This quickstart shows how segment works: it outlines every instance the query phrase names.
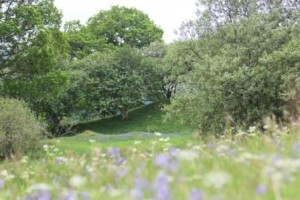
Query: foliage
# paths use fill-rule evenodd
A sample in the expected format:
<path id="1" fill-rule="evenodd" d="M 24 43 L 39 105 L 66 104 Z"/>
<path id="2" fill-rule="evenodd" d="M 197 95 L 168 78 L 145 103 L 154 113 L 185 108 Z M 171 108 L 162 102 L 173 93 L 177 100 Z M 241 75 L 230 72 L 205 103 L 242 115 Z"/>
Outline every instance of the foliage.
<path id="1" fill-rule="evenodd" d="M 85 96 L 82 103 L 87 114 L 100 114 L 105 115 L 115 113 L 117 109 L 122 113 L 124 118 L 127 118 L 128 109 L 135 107 L 143 103 L 144 98 L 155 98 L 161 95 L 161 89 L 156 86 L 157 82 L 152 82 L 159 74 L 153 65 L 153 63 L 148 60 L 143 59 L 135 49 L 128 47 L 123 47 L 111 52 L 96 53 L 74 63 L 73 69 L 78 71 L 79 74 L 83 74 L 82 84 L 80 82 L 82 94 Z"/>
<path id="2" fill-rule="evenodd" d="M 59 30 L 61 15 L 51 0 L 40 0 L 38 1 L 6 1 L 1 3 L 1 27 L 0 35 L 2 44 L 1 49 L 1 68 L 0 76 L 1 80 L 0 91 L 0 95 L 15 98 L 22 99 L 41 117 L 47 119 L 50 129 L 54 132 L 59 123 L 59 117 L 63 114 L 57 114 L 60 110 L 57 101 L 60 97 L 69 87 L 69 74 L 61 68 L 62 61 L 67 58 L 67 54 L 68 45 L 65 37 Z"/>
<path id="3" fill-rule="evenodd" d="M 106 44 L 104 39 L 102 38 L 97 38 L 94 34 L 78 21 L 71 21 L 66 23 L 64 27 L 65 27 L 64 32 L 66 35 L 68 43 L 70 47 L 70 54 L 71 58 L 81 59 L 95 52 L 104 50 L 107 48 L 113 48 Z"/>
<path id="4" fill-rule="evenodd" d="M 88 22 L 87 27 L 96 37 L 98 39 L 104 39 L 107 44 L 112 44 L 116 46 L 120 46 L 127 45 L 134 47 L 140 48 L 148 45 L 152 42 L 156 41 L 160 41 L 162 39 L 163 31 L 154 24 L 145 13 L 134 8 L 130 8 L 115 6 L 113 6 L 110 10 L 106 11 L 101 11 L 96 15 L 90 18 Z"/>
<path id="5" fill-rule="evenodd" d="M 226 123 L 235 126 L 248 126 L 254 123 L 260 123 L 264 116 L 274 115 L 279 119 L 283 119 L 283 110 L 288 109 L 288 102 L 295 98 L 298 88 L 299 63 L 300 59 L 299 54 L 293 52 L 300 52 L 294 47 L 299 41 L 299 6 L 297 2 L 283 1 L 238 1 L 199 1 L 203 9 L 199 13 L 196 21 L 185 24 L 181 34 L 188 38 L 187 42 L 189 49 L 186 55 L 189 61 L 193 61 L 191 71 L 180 77 L 181 83 L 181 92 L 176 97 L 170 106 L 167 105 L 168 117 L 184 123 L 199 127 L 201 131 L 219 133 L 223 130 Z M 192 60 L 188 57 L 192 54 L 197 58 Z"/>
<path id="6" fill-rule="evenodd" d="M 0 8 L 0 39 L 1 43 L 0 50 L 0 61 L 1 65 L 0 72 L 0 77 L 8 73 L 15 73 L 15 71 L 11 69 L 15 61 L 20 57 L 25 56 L 28 48 L 30 48 L 30 44 L 36 39 L 36 37 L 46 30 L 56 30 L 60 27 L 61 15 L 58 11 L 53 4 L 52 0 L 19 0 L 15 1 L 9 0 L 5 0 L 1 1 Z"/>
<path id="7" fill-rule="evenodd" d="M 34 149 L 37 145 L 44 131 L 44 127 L 37 120 L 26 104 L 22 101 L 12 99 L 8 99 L 0 98 L 0 152 L 0 158 L 12 158 L 16 156 L 21 157 L 28 149 Z"/>

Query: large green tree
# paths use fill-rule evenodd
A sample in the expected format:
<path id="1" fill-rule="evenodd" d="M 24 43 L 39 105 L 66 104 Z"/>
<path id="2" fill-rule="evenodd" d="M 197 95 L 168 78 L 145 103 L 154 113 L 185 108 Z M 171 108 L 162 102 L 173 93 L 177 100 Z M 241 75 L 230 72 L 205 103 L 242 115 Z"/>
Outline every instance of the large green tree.
<path id="1" fill-rule="evenodd" d="M 67 38 L 68 43 L 70 47 L 69 51 L 72 59 L 81 59 L 95 52 L 102 51 L 106 49 L 111 49 L 113 45 L 108 45 L 104 39 L 105 38 L 97 37 L 91 32 L 86 26 L 81 24 L 80 21 L 76 20 L 74 21 L 70 21 L 65 23 L 64 28 L 64 32 Z"/>
<path id="2" fill-rule="evenodd" d="M 108 115 L 115 114 L 118 109 L 120 111 L 124 119 L 128 119 L 128 110 L 142 104 L 145 98 L 149 98 L 153 100 L 157 100 L 161 99 L 163 95 L 161 85 L 162 81 L 157 78 L 160 74 L 153 61 L 146 58 L 139 53 L 139 51 L 128 46 L 124 46 L 113 51 L 99 52 L 77 61 L 73 63 L 72 69 L 82 75 L 81 82 L 79 83 L 81 92 L 80 101 L 77 102 L 83 112 L 84 117 L 99 115 Z"/>
<path id="3" fill-rule="evenodd" d="M 148 45 L 152 42 L 162 40 L 163 32 L 160 28 L 155 25 L 146 14 L 134 8 L 130 8 L 114 6 L 109 10 L 105 11 L 101 11 L 96 15 L 90 18 L 88 22 L 87 27 L 98 39 L 101 38 L 105 40 L 108 44 L 112 44 L 118 46 L 128 45 L 132 47 L 140 48 Z"/>
<path id="4" fill-rule="evenodd" d="M 59 120 L 57 116 L 59 110 L 53 102 L 67 90 L 69 82 L 69 75 L 60 67 L 60 63 L 65 59 L 68 45 L 64 36 L 59 29 L 61 21 L 61 15 L 54 5 L 52 0 L 19 0 L 17 1 L 1 1 L 0 14 L 0 38 L 1 42 L 0 57 L 0 77 L 1 84 L 0 91 L 2 96 L 7 96 L 25 100 L 40 117 L 47 119 L 53 131 L 58 126 Z"/>
<path id="5" fill-rule="evenodd" d="M 299 2 L 284 0 L 267 1 L 257 0 L 244 1 L 226 0 L 199 0 L 199 6 L 198 19 L 184 25 L 181 33 L 186 38 L 189 49 L 186 56 L 193 55 L 194 60 L 191 71 L 181 78 L 181 91 L 167 109 L 169 117 L 188 124 L 199 127 L 202 131 L 220 133 L 227 122 L 235 126 L 248 126 L 255 123 L 260 123 L 263 117 L 273 115 L 280 119 L 284 118 L 283 111 L 289 108 L 289 102 L 292 102 L 299 90 L 299 80 L 300 64 L 299 49 L 295 48 L 299 41 Z"/>

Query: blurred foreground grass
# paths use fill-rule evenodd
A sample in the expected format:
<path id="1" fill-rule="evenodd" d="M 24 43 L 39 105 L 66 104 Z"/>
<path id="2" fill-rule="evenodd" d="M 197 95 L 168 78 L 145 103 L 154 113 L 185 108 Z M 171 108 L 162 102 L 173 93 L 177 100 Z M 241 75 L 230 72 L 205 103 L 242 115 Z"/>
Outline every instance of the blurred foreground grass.
<path id="1" fill-rule="evenodd" d="M 298 189 L 300 185 L 300 127 L 296 125 L 282 128 L 273 127 L 263 134 L 252 128 L 246 133 L 241 132 L 237 135 L 218 138 L 210 137 L 205 141 L 198 138 L 189 136 L 183 137 L 168 137 L 158 136 L 142 140 L 132 138 L 122 141 L 110 141 L 102 142 L 97 140 L 93 132 L 86 132 L 81 136 L 56 139 L 46 142 L 38 158 L 24 157 L 20 162 L 5 161 L 0 166 L 0 199 L 129 199 L 188 199 L 193 200 L 212 199 L 239 200 L 267 199 L 271 200 L 290 199 L 298 199 Z"/>

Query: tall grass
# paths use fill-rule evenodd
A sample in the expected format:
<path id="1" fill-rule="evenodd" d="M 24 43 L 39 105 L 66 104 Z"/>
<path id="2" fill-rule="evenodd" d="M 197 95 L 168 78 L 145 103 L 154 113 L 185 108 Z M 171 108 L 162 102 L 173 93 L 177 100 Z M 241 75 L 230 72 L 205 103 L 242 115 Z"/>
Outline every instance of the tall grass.
<path id="1" fill-rule="evenodd" d="M 248 134 L 240 134 L 236 136 L 227 136 L 220 139 L 212 138 L 205 142 L 196 138 L 170 138 L 157 136 L 156 138 L 147 140 L 129 140 L 122 142 L 108 142 L 104 144 L 99 141 L 93 140 L 84 141 L 67 138 L 49 141 L 45 144 L 42 157 L 38 160 L 25 157 L 19 162 L 5 162 L 0 165 L 0 199 L 149 199 L 189 199 L 193 200 L 208 199 L 247 199 L 251 200 L 256 199 L 297 199 L 300 185 L 300 128 L 295 126 L 272 130 L 267 134 L 263 134 L 251 129 Z M 69 146 L 65 145 L 69 142 Z"/>

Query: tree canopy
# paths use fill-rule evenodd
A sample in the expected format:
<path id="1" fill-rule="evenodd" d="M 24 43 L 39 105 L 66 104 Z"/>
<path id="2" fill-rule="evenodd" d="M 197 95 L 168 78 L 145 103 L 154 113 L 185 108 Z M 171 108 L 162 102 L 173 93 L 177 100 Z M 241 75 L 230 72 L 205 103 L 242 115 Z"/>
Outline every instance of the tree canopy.
<path id="1" fill-rule="evenodd" d="M 26 1 L 1 1 L 0 28 L 1 51 L 0 62 L 0 78 L 1 83 L 0 92 L 1 95 L 25 100 L 29 105 L 39 116 L 44 118 L 51 123 L 52 119 L 52 114 L 56 108 L 53 106 L 52 102 L 66 91 L 69 81 L 69 75 L 61 69 L 60 64 L 63 60 L 67 58 L 67 50 L 68 46 L 65 38 L 59 29 L 61 21 L 61 14 L 54 5 L 52 0 L 44 0 Z"/>
<path id="2" fill-rule="evenodd" d="M 130 8 L 114 6 L 109 10 L 105 11 L 101 11 L 96 15 L 92 17 L 88 21 L 87 28 L 98 38 L 103 38 L 108 44 L 112 44 L 116 46 L 128 45 L 132 47 L 140 48 L 148 45 L 152 42 L 157 41 L 162 41 L 163 31 L 153 23 L 148 16 L 148 15 L 134 8 Z"/>
<path id="3" fill-rule="evenodd" d="M 209 0 L 199 0 L 199 6 L 198 19 L 185 24 L 182 28 L 182 32 L 189 50 L 185 53 L 185 59 L 193 55 L 192 70 L 181 77 L 181 91 L 167 108 L 168 116 L 181 122 L 198 127 L 205 132 L 219 133 L 224 129 L 226 122 L 236 127 L 247 126 L 261 122 L 264 117 L 273 115 L 280 119 L 284 119 L 284 110 L 288 109 L 288 102 L 295 97 L 295 91 L 299 91 L 299 80 L 300 58 L 295 46 L 299 41 L 299 3 L 295 1 L 265 1 L 257 0 L 249 1 L 219 0 L 215 1 Z"/>

